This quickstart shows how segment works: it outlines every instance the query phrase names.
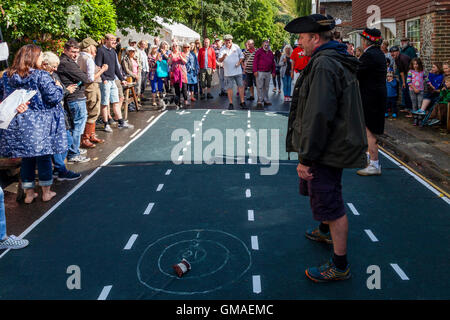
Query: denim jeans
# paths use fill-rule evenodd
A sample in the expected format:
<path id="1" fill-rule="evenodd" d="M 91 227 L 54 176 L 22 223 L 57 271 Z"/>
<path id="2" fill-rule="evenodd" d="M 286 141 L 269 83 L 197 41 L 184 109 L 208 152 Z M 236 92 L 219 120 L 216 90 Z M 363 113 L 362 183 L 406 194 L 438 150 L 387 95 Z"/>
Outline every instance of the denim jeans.
<path id="1" fill-rule="evenodd" d="M 6 219 L 5 214 L 4 197 L 4 193 L 1 187 L 0 188 L 0 240 L 4 238 L 6 235 Z"/>
<path id="2" fill-rule="evenodd" d="M 68 149 L 66 152 L 61 154 L 57 154 L 53 155 L 54 169 L 59 173 L 60 173 L 64 174 L 68 172 L 68 170 L 65 165 L 64 161 L 66 158 L 68 153 Z M 69 130 L 67 130 L 67 136 L 68 146 L 72 145 L 73 141 L 71 134 Z"/>
<path id="3" fill-rule="evenodd" d="M 402 81 L 400 77 L 400 83 L 402 95 L 402 104 L 405 108 L 406 109 L 411 109 L 412 107 L 412 103 L 409 91 L 409 88 L 407 84 L 405 88 L 403 88 L 403 86 Z"/>
<path id="4" fill-rule="evenodd" d="M 86 99 L 81 99 L 83 100 L 78 100 L 69 102 L 68 105 L 73 118 L 73 123 L 74 125 L 71 131 L 73 141 L 69 148 L 68 155 L 69 158 L 72 158 L 80 154 L 79 148 L 81 140 L 81 136 L 84 132 L 85 127 L 87 119 Z"/>
<path id="5" fill-rule="evenodd" d="M 21 176 L 23 189 L 33 189 L 35 186 L 35 170 L 37 165 L 38 169 L 39 183 L 40 186 L 48 186 L 52 185 L 53 181 L 52 168 L 52 155 L 45 155 L 43 156 L 22 158 L 21 164 L 21 168 L 20 172 Z"/>
<path id="6" fill-rule="evenodd" d="M 283 78 L 283 88 L 284 96 L 286 97 L 290 97 L 291 95 L 292 77 L 291 79 L 290 75 L 285 75 Z"/>

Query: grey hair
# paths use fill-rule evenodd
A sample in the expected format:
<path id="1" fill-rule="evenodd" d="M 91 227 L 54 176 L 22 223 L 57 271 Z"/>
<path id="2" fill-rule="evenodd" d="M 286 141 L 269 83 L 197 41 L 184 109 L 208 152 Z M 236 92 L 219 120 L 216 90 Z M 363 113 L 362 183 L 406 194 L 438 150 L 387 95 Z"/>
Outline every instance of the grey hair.
<path id="1" fill-rule="evenodd" d="M 52 52 L 51 51 L 47 51 L 43 53 L 43 62 L 47 64 L 48 65 L 54 66 L 59 64 L 60 62 L 60 60 L 58 56 Z"/>

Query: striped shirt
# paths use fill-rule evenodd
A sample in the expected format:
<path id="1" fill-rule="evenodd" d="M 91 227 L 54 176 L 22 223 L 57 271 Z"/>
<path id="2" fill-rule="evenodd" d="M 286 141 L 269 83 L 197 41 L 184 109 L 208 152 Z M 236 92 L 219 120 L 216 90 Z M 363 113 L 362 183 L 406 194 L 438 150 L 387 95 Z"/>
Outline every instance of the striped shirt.
<path id="1" fill-rule="evenodd" d="M 247 49 L 244 53 L 244 59 L 245 73 L 253 73 L 253 63 L 256 50 L 253 50 L 253 52 L 251 52 L 248 50 Z"/>

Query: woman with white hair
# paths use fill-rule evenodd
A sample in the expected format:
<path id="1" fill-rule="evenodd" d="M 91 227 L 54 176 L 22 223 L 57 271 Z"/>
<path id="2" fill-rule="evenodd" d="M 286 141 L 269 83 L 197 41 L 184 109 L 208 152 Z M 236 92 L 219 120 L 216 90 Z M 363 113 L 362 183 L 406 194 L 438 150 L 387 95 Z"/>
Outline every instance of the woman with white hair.
<path id="1" fill-rule="evenodd" d="M 59 65 L 60 61 L 59 57 L 52 52 L 48 51 L 43 53 L 43 59 L 42 68 L 48 72 L 54 80 L 56 84 L 62 87 L 64 91 L 64 97 L 69 94 L 73 93 L 76 89 L 77 85 L 75 84 L 65 87 L 62 83 L 56 71 Z M 79 179 L 81 176 L 81 174 L 68 170 L 65 164 L 65 160 L 68 153 L 68 148 L 64 153 L 58 154 L 53 154 L 53 165 L 54 163 L 53 176 L 59 181 L 70 180 L 70 181 Z M 68 108 L 67 104 L 64 104 L 64 98 L 61 102 L 64 108 L 64 116 L 66 128 L 68 145 L 69 147 L 72 143 L 72 136 L 70 131 L 73 127 L 73 120 L 69 109 Z"/>
<path id="2" fill-rule="evenodd" d="M 280 59 L 280 75 L 282 79 L 283 83 L 284 101 L 284 102 L 288 102 L 292 101 L 291 95 L 292 79 L 291 73 L 292 69 L 292 62 L 290 58 L 292 53 L 292 48 L 289 44 L 284 47 L 283 53 Z"/>

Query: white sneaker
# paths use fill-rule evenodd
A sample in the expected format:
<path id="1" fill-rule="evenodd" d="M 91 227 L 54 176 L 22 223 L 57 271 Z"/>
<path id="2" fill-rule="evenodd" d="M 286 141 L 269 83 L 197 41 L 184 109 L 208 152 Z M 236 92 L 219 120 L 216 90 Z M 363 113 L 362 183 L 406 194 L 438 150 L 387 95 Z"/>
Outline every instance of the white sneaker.
<path id="1" fill-rule="evenodd" d="M 83 155 L 87 153 L 87 150 L 82 148 L 79 148 L 80 154 Z"/>
<path id="2" fill-rule="evenodd" d="M 357 174 L 361 176 L 380 176 L 381 174 L 381 167 L 380 165 L 377 169 L 374 165 L 371 164 L 364 169 L 357 171 Z"/>
<path id="3" fill-rule="evenodd" d="M 5 249 L 20 249 L 25 247 L 28 246 L 29 242 L 28 240 L 24 239 L 20 239 L 13 235 L 9 235 L 5 240 L 1 241 L 0 242 L 0 250 Z"/>
<path id="4" fill-rule="evenodd" d="M 112 130 L 110 125 L 108 124 L 106 124 L 104 128 L 104 131 L 110 133 L 114 131 Z"/>
<path id="5" fill-rule="evenodd" d="M 91 159 L 81 155 L 78 155 L 72 158 L 68 159 L 68 163 L 72 163 L 70 164 L 77 163 L 83 163 L 91 161 L 89 160 Z"/>

